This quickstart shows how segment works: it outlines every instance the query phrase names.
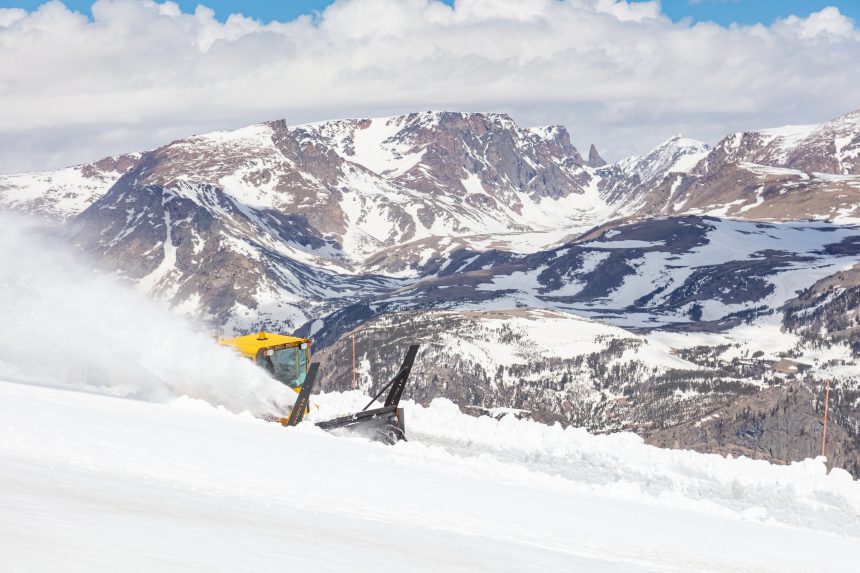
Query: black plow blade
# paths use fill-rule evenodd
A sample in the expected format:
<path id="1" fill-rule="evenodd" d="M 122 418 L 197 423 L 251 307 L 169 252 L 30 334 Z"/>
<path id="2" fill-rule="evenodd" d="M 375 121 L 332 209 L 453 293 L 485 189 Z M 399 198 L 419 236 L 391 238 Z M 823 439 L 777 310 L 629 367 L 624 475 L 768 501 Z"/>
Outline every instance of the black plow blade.
<path id="1" fill-rule="evenodd" d="M 400 370 L 374 397 L 362 411 L 345 416 L 317 423 L 318 427 L 335 433 L 348 432 L 387 444 L 392 444 L 402 440 L 406 440 L 403 410 L 398 406 L 408 379 L 420 345 L 415 344 L 410 346 Z M 375 409 L 369 409 L 387 390 L 388 394 L 383 406 Z"/>

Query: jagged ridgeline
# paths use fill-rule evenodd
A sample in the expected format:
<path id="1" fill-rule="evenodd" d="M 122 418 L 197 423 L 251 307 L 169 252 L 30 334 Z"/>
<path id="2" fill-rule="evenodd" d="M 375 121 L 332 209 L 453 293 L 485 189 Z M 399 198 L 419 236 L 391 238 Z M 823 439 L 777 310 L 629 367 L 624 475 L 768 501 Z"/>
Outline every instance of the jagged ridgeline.
<path id="1" fill-rule="evenodd" d="M 504 114 L 424 112 L 386 118 L 337 120 L 293 127 L 279 121 L 181 139 L 150 151 L 128 154 L 51 172 L 0 176 L 0 206 L 65 222 L 66 237 L 100 265 L 176 310 L 230 334 L 260 327 L 310 336 L 326 364 L 324 386 L 342 389 L 352 378 L 344 352 L 355 331 L 363 384 L 385 380 L 410 338 L 421 339 L 423 347 L 410 392 L 420 403 L 445 395 L 472 413 L 508 413 L 585 426 L 594 431 L 635 430 L 657 444 L 750 455 L 781 461 L 810 455 L 821 408 L 820 380 L 834 377 L 834 458 L 856 470 L 858 423 L 857 263 L 860 252 L 860 111 L 822 124 L 730 134 L 713 147 L 678 135 L 645 154 L 607 164 L 593 144 L 584 159 L 563 126 L 523 128 Z"/>

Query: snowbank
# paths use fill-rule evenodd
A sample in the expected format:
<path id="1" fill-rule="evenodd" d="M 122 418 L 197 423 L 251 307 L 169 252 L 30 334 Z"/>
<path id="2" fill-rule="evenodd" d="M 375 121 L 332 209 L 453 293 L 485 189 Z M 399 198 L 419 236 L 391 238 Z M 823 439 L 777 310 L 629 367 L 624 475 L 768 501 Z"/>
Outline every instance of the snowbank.
<path id="1" fill-rule="evenodd" d="M 741 519 L 811 528 L 860 537 L 860 483 L 838 467 L 827 474 L 823 458 L 810 459 L 785 467 L 743 457 L 735 459 L 689 451 L 661 449 L 644 444 L 643 439 L 632 433 L 593 435 L 580 428 L 553 426 L 507 417 L 497 420 L 490 417 L 473 417 L 461 413 L 455 403 L 439 398 L 426 409 L 409 401 L 407 408 L 408 455 L 455 459 L 458 466 L 479 476 L 491 467 L 494 475 L 506 475 L 512 467 L 535 474 L 529 479 L 550 485 L 620 499 L 648 500 L 652 503 L 716 513 Z M 321 408 L 313 417 L 321 419 L 362 408 L 368 400 L 358 392 L 322 394 L 315 399 Z"/>

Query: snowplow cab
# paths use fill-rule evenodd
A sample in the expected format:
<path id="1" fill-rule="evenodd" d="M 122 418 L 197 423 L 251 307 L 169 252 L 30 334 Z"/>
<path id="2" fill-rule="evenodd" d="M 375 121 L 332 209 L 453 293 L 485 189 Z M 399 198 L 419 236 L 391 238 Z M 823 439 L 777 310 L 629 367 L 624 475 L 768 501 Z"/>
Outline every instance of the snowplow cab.
<path id="1" fill-rule="evenodd" d="M 303 385 L 308 371 L 310 355 L 310 341 L 305 338 L 294 337 L 260 331 L 259 333 L 231 338 L 219 338 L 218 344 L 234 348 L 244 356 L 252 360 L 259 366 L 267 370 L 275 379 L 297 391 Z"/>

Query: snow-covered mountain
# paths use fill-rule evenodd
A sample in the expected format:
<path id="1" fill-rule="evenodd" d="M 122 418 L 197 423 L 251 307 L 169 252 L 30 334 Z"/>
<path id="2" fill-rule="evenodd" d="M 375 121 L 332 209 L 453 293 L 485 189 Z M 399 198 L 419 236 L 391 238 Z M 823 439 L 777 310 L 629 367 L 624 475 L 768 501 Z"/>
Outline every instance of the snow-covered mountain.
<path id="1" fill-rule="evenodd" d="M 814 392 L 817 376 L 838 371 L 847 393 L 855 391 L 860 374 L 848 364 L 860 350 L 854 342 L 857 300 L 854 268 L 860 256 L 860 230 L 856 227 L 860 180 L 856 170 L 857 114 L 800 130 L 768 130 L 731 135 L 714 147 L 676 136 L 646 154 L 606 165 L 593 145 L 584 160 L 563 127 L 523 128 L 501 114 L 425 112 L 387 118 L 335 120 L 290 128 L 283 120 L 191 137 L 148 151 L 54 172 L 0 177 L 0 201 L 4 207 L 66 220 L 65 237 L 104 267 L 181 313 L 194 315 L 227 332 L 264 327 L 313 336 L 315 349 L 337 351 L 355 330 L 376 328 L 390 337 L 402 320 L 405 335 L 448 337 L 447 349 L 433 356 L 440 365 L 454 360 L 458 368 L 438 368 L 437 378 L 415 386 L 418 400 L 443 394 L 474 407 L 528 409 L 544 420 L 556 419 L 602 431 L 630 427 L 658 442 L 709 448 L 687 434 L 669 436 L 658 431 L 695 425 L 717 410 L 728 416 L 741 397 L 797 383 Z M 543 328 L 578 343 L 580 350 L 554 352 L 537 342 Z M 849 443 L 860 431 L 845 393 L 846 414 L 837 421 Z M 495 349 L 480 356 L 456 353 L 457 343 Z M 528 348 L 550 360 L 539 368 L 528 366 Z M 384 363 L 366 356 L 372 370 Z M 765 328 L 748 337 L 746 326 Z"/>
<path id="2" fill-rule="evenodd" d="M 430 112 L 389 118 L 332 121 L 289 129 L 282 120 L 230 132 L 218 132 L 177 141 L 147 153 L 117 184 L 116 192 L 132 193 L 155 184 L 170 189 L 178 185 L 216 187 L 242 204 L 262 210 L 277 210 L 303 219 L 319 239 L 330 242 L 334 249 L 329 255 L 348 264 L 359 264 L 381 248 L 432 238 L 545 231 L 571 227 L 588 228 L 611 212 L 592 184 L 595 177 L 571 143 L 567 132 L 561 127 L 522 129 L 505 115 Z"/>
<path id="3" fill-rule="evenodd" d="M 680 136 L 676 136 L 664 142 L 644 156 L 633 156 L 604 167 L 598 171 L 602 196 L 610 203 L 619 205 L 622 214 L 633 215 L 648 207 L 652 190 L 661 186 L 666 179 L 675 180 L 676 174 L 689 173 L 698 162 L 707 156 L 710 148 L 702 142 Z"/>
<path id="4" fill-rule="evenodd" d="M 266 319 L 285 330 L 375 292 L 383 293 L 399 286 L 401 281 L 388 277 L 354 274 L 349 266 L 336 257 L 325 257 L 336 249 L 311 231 L 305 218 L 274 209 L 253 207 L 213 186 L 178 181 L 168 186 L 148 184 L 130 191 L 124 186 L 131 182 L 124 178 L 75 220 L 70 231 L 73 243 L 97 258 L 101 265 L 118 272 L 143 292 L 164 301 L 184 313 L 209 319 L 212 323 L 228 328 L 233 323 L 239 330 Z"/>
<path id="5" fill-rule="evenodd" d="M 0 208 L 38 215 L 57 220 L 67 220 L 76 216 L 108 191 L 120 177 L 134 167 L 140 159 L 141 153 L 133 153 L 114 157 L 108 157 L 90 164 L 85 164 L 47 172 L 0 175 Z"/>
<path id="6" fill-rule="evenodd" d="M 395 277 L 420 278 L 424 266 L 465 247 L 480 249 L 490 245 L 525 251 L 601 222 L 613 211 L 596 190 L 594 170 L 584 162 L 562 127 L 522 129 L 504 115 L 431 112 L 368 120 L 341 120 L 290 128 L 282 121 L 188 138 L 142 154 L 100 198 L 83 189 L 74 202 L 55 203 L 54 210 L 65 213 L 93 198 L 72 223 L 72 241 L 150 293 L 183 310 L 212 317 L 215 322 L 240 327 L 264 319 L 289 329 L 378 290 L 400 286 Z"/>
<path id="7" fill-rule="evenodd" d="M 806 191 L 821 185 L 831 194 L 835 183 L 857 186 L 853 176 L 860 176 L 860 110 L 822 124 L 778 128 L 730 134 L 712 149 L 703 143 L 676 135 L 644 155 L 629 157 L 607 166 L 592 144 L 586 161 L 573 146 L 565 127 L 522 128 L 504 114 L 425 112 L 385 118 L 335 120 L 289 128 L 282 120 L 228 132 L 217 132 L 180 140 L 152 151 L 106 158 L 97 162 L 44 173 L 0 175 L 0 206 L 66 219 L 81 212 L 134 167 L 136 185 L 180 182 L 217 186 L 247 205 L 288 209 L 304 215 L 319 233 L 338 239 L 346 258 L 357 260 L 394 239 L 402 242 L 425 237 L 550 230 L 566 225 L 581 228 L 614 216 L 662 211 L 682 213 L 701 206 L 684 205 L 676 199 L 688 197 L 685 173 L 709 189 L 738 174 L 723 171 L 728 167 L 765 181 L 793 189 L 800 178 Z M 782 221 L 793 216 L 784 210 L 769 217 Z M 770 203 L 790 204 L 788 197 L 768 197 Z M 730 209 L 735 216 L 750 218 L 746 210 Z M 716 209 L 725 205 L 712 196 Z M 558 202 L 574 194 L 576 201 Z"/>
<path id="8" fill-rule="evenodd" d="M 721 141 L 715 149 L 723 161 L 744 162 L 793 169 L 801 171 L 842 175 L 860 175 L 860 109 L 822 124 L 790 126 L 731 134 Z"/>
<path id="9" fill-rule="evenodd" d="M 860 115 L 858 111 L 822 124 L 803 126 L 793 126 L 732 134 L 726 137 L 685 175 L 668 179 L 650 192 L 648 212 L 669 214 L 690 213 L 751 219 L 780 221 L 812 218 L 857 221 L 860 215 Z"/>

